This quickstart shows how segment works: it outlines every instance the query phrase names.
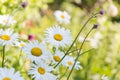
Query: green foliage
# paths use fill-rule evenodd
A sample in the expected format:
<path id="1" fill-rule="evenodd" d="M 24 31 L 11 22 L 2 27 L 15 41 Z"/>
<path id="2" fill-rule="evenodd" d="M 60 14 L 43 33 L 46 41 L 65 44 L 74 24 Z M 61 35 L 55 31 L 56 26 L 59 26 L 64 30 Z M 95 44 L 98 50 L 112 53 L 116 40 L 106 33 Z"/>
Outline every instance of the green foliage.
<path id="1" fill-rule="evenodd" d="M 45 29 L 51 26 L 58 24 L 53 14 L 55 10 L 65 10 L 72 16 L 70 24 L 67 25 L 63 24 L 60 25 L 70 29 L 72 33 L 72 37 L 75 38 L 81 27 L 85 22 L 91 15 L 91 14 L 95 13 L 101 9 L 101 7 L 105 9 L 106 13 L 106 14 L 99 17 L 97 17 L 93 19 L 89 22 L 81 35 L 83 37 L 85 37 L 86 33 L 90 30 L 94 23 L 98 23 L 99 27 L 97 31 L 93 31 L 93 32 L 89 37 L 89 38 L 93 38 L 95 33 L 99 31 L 102 35 L 102 37 L 99 41 L 98 48 L 95 49 L 81 56 L 80 55 L 79 62 L 80 60 L 82 67 L 83 65 L 83 69 L 79 71 L 74 71 L 74 75 L 73 73 L 74 78 L 69 80 L 98 80 L 96 79 L 95 79 L 95 75 L 99 75 L 96 77 L 100 78 L 104 74 L 108 76 L 114 80 L 120 80 L 120 77 L 118 76 L 120 73 L 119 71 L 120 67 L 120 23 L 119 25 L 120 19 L 120 14 L 116 15 L 118 16 L 112 17 L 110 16 L 107 10 L 110 4 L 106 1 L 103 2 L 102 5 L 98 3 L 98 0 L 80 0 L 83 2 L 79 3 L 76 3 L 77 0 L 26 0 L 28 1 L 28 5 L 26 8 L 22 8 L 21 5 L 22 1 L 20 0 L 0 0 L 0 14 L 11 14 L 17 20 L 17 24 L 10 26 L 15 29 L 15 31 L 19 32 L 21 35 L 23 32 L 26 37 L 30 34 L 34 34 L 36 39 L 41 41 L 44 36 L 43 34 Z M 26 75 L 26 74 L 28 70 L 27 69 L 22 67 L 26 67 L 25 65 L 29 64 L 29 61 L 28 64 L 26 59 L 25 61 L 24 54 L 20 57 L 24 60 L 20 60 L 20 64 L 19 65 L 17 61 L 21 50 L 17 50 L 14 46 L 14 48 L 8 48 L 6 55 L 7 61 L 6 66 L 9 67 L 13 66 L 12 67 L 16 68 L 16 70 L 20 70 L 22 74 L 25 78 L 25 80 L 30 80 L 30 76 Z M 83 52 L 87 50 L 92 48 L 89 42 L 86 41 L 83 48 Z M 113 2 L 117 6 L 119 12 L 120 3 L 117 3 L 117 0 Z M 79 49 L 80 44 L 82 43 L 78 40 L 76 44 Z M 22 36 L 21 40 L 27 41 L 27 39 L 25 39 Z M 64 74 L 64 70 L 59 73 Z M 67 76 L 67 73 L 62 79 Z M 97 4 L 97 7 L 93 5 Z M 1 61 L 1 56 L 0 58 L 0 63 Z M 105 21 L 102 19 L 106 19 Z M 73 48 L 76 49 L 76 47 Z"/>

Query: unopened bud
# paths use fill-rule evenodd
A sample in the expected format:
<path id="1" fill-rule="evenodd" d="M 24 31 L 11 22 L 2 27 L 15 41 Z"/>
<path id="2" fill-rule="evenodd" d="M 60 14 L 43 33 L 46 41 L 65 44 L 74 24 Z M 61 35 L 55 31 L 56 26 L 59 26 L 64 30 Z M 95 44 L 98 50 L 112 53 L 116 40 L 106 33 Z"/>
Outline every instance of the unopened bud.
<path id="1" fill-rule="evenodd" d="M 97 29 L 98 27 L 98 25 L 96 24 L 94 24 L 93 29 Z"/>
<path id="2" fill-rule="evenodd" d="M 24 8 L 26 8 L 27 4 L 27 2 L 22 2 L 21 6 Z"/>
<path id="3" fill-rule="evenodd" d="M 104 10 L 100 10 L 99 14 L 100 13 L 102 15 L 106 12 Z"/>

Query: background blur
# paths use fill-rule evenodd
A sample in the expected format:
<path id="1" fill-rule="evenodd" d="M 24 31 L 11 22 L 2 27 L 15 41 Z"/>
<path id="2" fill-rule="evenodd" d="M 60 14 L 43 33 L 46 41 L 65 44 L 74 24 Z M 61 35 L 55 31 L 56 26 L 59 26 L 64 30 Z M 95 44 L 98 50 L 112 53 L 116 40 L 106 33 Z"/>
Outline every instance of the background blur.
<path id="1" fill-rule="evenodd" d="M 44 30 L 49 27 L 50 27 L 55 25 L 59 23 L 56 20 L 54 14 L 53 16 L 54 11 L 59 10 L 66 11 L 72 16 L 70 24 L 64 25 L 66 24 L 62 24 L 62 26 L 71 30 L 72 35 L 73 39 L 74 39 L 80 29 L 87 19 L 94 13 L 98 12 L 102 9 L 106 10 L 105 11 L 105 14 L 97 17 L 91 20 L 87 25 L 83 32 L 79 37 L 77 42 L 76 43 L 76 44 L 79 48 L 81 43 L 82 38 L 84 38 L 86 34 L 93 25 L 95 23 L 99 24 L 99 28 L 98 29 L 93 31 L 84 45 L 83 50 L 84 51 L 94 48 L 93 50 L 81 56 L 79 59 L 83 68 L 82 70 L 78 71 L 74 71 L 70 80 L 100 80 L 100 77 L 105 74 L 107 76 L 113 80 L 120 80 L 120 29 L 120 0 L 26 0 L 28 4 L 26 8 L 20 8 L 21 4 L 24 1 L 18 0 L 0 0 L 0 14 L 10 14 L 17 20 L 17 24 L 13 26 L 11 26 L 16 32 L 20 33 L 21 39 L 22 40 L 27 41 L 29 35 L 34 35 L 35 39 L 41 41 L 44 36 Z M 7 66 L 9 67 L 12 66 L 17 68 L 15 69 L 19 69 L 21 68 L 17 67 L 16 56 L 19 52 L 19 50 L 15 50 L 14 48 L 9 49 L 8 47 L 7 56 L 6 55 L 8 62 Z M 30 80 L 28 76 L 25 73 L 26 70 L 27 72 L 29 61 L 27 60 L 26 59 L 24 64 L 25 69 L 21 69 L 21 71 L 26 80 Z M 65 78 L 62 79 L 65 80 Z M 21 65 L 23 64 L 22 62 Z"/>

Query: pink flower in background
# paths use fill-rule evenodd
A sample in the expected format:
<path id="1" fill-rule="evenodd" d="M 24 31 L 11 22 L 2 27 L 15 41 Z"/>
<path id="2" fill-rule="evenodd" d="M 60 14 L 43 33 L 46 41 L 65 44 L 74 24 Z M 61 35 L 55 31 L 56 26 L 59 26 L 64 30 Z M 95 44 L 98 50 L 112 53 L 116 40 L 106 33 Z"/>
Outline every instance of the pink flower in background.
<path id="1" fill-rule="evenodd" d="M 35 40 L 35 36 L 32 34 L 30 35 L 28 35 L 28 40 L 32 41 Z"/>

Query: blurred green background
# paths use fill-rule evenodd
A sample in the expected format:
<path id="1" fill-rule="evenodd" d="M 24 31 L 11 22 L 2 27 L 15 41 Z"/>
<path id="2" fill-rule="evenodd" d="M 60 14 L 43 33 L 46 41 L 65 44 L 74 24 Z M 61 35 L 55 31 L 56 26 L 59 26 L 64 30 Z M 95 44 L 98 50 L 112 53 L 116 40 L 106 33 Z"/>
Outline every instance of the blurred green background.
<path id="1" fill-rule="evenodd" d="M 89 40 L 84 44 L 83 51 L 90 50 L 88 49 L 94 48 L 94 49 L 87 53 L 81 56 L 79 59 L 83 68 L 82 70 L 77 71 L 75 70 L 70 80 L 100 80 L 100 77 L 105 74 L 107 76 L 113 80 L 120 80 L 120 52 L 120 4 L 120 0 L 26 0 L 28 4 L 26 8 L 21 8 L 21 3 L 24 1 L 18 0 L 0 0 L 0 14 L 10 14 L 14 17 L 17 22 L 18 23 L 13 26 L 9 26 L 12 28 L 17 32 L 20 33 L 20 39 L 26 41 L 28 40 L 28 35 L 34 35 L 37 40 L 41 41 L 44 36 L 44 30 L 47 28 L 59 24 L 56 20 L 54 14 L 53 16 L 54 11 L 59 10 L 66 11 L 72 16 L 70 24 L 64 25 L 66 24 L 60 24 L 66 28 L 70 29 L 72 34 L 73 40 L 77 34 L 82 26 L 89 17 L 94 13 L 98 12 L 102 9 L 106 10 L 105 11 L 105 14 L 97 17 L 93 19 L 88 23 L 83 32 L 79 37 L 77 42 L 76 43 L 77 47 L 80 47 L 81 43 L 81 37 L 83 37 L 84 38 L 86 34 L 95 23 L 99 24 L 99 28 L 98 29 L 93 31 L 89 37 L 90 39 L 94 39 L 93 42 Z M 19 70 L 20 68 L 22 74 L 26 79 L 24 80 L 30 80 L 29 76 L 26 74 L 28 63 L 29 65 L 29 60 L 24 59 L 24 56 L 20 65 L 27 64 L 22 67 L 26 67 L 23 69 L 17 66 L 17 61 L 16 61 L 19 53 L 19 50 L 15 50 L 15 48 L 8 48 L 7 52 L 6 57 L 8 61 L 7 66 L 8 67 L 12 66 Z M 66 76 L 62 79 L 65 80 Z M 26 62 L 22 63 L 24 60 Z"/>

